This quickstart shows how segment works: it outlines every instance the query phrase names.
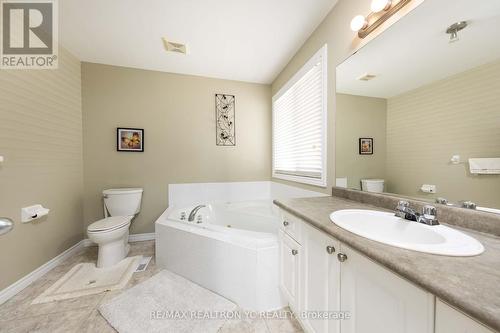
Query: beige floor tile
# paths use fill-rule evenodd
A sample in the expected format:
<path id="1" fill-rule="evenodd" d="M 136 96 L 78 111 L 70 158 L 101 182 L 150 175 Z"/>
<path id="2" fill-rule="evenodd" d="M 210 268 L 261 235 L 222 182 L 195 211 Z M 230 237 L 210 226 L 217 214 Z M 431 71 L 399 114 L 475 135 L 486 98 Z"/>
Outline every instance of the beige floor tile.
<path id="1" fill-rule="evenodd" d="M 154 241 L 145 241 L 143 242 L 134 242 L 129 244 L 131 244 L 131 248 L 129 254 L 129 256 L 141 255 L 148 256 L 153 256 L 155 252 L 155 245 Z"/>
<path id="2" fill-rule="evenodd" d="M 89 318 L 92 308 L 82 308 L 73 310 L 60 312 L 47 315 L 43 315 L 27 317 L 20 319 L 2 322 L 0 326 L 0 333 L 22 333 L 29 332 L 54 333 L 79 332 L 79 329 L 84 321 Z"/>
<path id="3" fill-rule="evenodd" d="M 79 329 L 79 332 L 84 333 L 116 333 L 112 326 L 108 324 L 108 323 L 100 314 L 95 308 L 86 320 L 85 319 Z"/>
<path id="4" fill-rule="evenodd" d="M 105 296 L 101 294 L 85 296 L 64 300 L 39 304 L 30 304 L 34 298 L 30 299 L 18 304 L 17 305 L 14 310 L 6 314 L 6 319 L 2 316 L 2 320 L 9 320 L 19 319 L 27 317 L 32 317 L 75 310 L 83 308 L 95 308 L 100 302 L 100 300 Z M 39 295 L 40 294 L 36 294 L 35 297 Z"/>

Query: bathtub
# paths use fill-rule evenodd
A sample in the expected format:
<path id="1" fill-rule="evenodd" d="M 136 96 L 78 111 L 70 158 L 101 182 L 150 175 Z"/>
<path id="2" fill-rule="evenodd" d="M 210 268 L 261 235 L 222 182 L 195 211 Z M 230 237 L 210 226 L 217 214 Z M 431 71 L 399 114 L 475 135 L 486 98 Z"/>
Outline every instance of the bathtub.
<path id="1" fill-rule="evenodd" d="M 192 222 L 187 221 L 189 214 L 195 205 L 177 208 L 173 207 L 166 210 L 156 222 L 156 255 L 157 265 L 182 276 L 234 302 L 243 309 L 257 311 L 267 311 L 282 308 L 285 304 L 278 287 L 278 243 L 277 236 L 279 225 L 279 212 L 270 199 L 237 202 L 205 203 L 205 207 L 200 209 Z"/>

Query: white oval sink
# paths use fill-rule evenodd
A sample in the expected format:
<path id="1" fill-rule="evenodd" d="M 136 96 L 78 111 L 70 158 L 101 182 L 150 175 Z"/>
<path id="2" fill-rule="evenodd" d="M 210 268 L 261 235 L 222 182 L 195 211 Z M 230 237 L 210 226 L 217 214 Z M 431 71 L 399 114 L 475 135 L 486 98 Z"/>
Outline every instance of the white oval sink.
<path id="1" fill-rule="evenodd" d="M 442 255 L 455 256 L 472 256 L 480 254 L 485 250 L 482 244 L 475 239 L 461 232 L 443 225 L 431 226 L 407 220 L 397 217 L 392 213 L 369 210 L 342 210 L 331 213 L 330 219 L 338 226 L 351 232 L 366 238 L 389 245 L 401 248 L 422 252 Z"/>

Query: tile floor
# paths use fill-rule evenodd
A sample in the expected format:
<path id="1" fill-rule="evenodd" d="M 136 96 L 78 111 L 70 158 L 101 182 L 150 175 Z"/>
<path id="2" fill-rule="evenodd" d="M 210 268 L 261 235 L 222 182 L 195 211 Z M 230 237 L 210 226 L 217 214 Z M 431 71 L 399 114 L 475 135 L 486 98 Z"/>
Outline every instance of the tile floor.
<path id="1" fill-rule="evenodd" d="M 121 292 L 147 279 L 159 271 L 155 264 L 154 259 L 154 241 L 131 243 L 130 256 L 139 255 L 153 256 L 153 258 L 146 271 L 134 274 L 125 289 L 71 299 L 41 304 L 30 305 L 31 301 L 55 282 L 77 263 L 86 262 L 95 262 L 97 257 L 97 247 L 87 247 L 55 268 L 8 301 L 0 306 L 0 332 L 62 332 L 66 333 L 73 332 L 87 332 L 106 333 L 115 331 L 99 313 L 97 309 L 99 305 L 106 302 Z M 259 319 L 255 320 L 230 320 L 220 329 L 219 333 L 294 333 L 303 332 L 297 321 L 288 319 Z"/>

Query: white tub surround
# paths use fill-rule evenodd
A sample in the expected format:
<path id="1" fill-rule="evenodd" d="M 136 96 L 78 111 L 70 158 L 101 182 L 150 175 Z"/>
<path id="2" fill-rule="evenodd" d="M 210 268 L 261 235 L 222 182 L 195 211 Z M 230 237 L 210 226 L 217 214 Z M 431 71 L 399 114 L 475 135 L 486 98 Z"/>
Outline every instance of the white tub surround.
<path id="1" fill-rule="evenodd" d="M 324 196 L 324 194 L 308 191 L 272 182 L 245 182 L 235 183 L 174 184 L 169 186 L 169 207 L 156 222 L 156 260 L 159 267 L 165 268 L 225 297 L 247 310 L 266 311 L 282 308 L 285 304 L 278 286 L 278 241 L 277 236 L 280 218 L 279 211 L 272 203 L 273 198 Z M 190 212 L 199 204 L 207 206 L 200 209 L 192 221 L 188 221 Z"/>
<path id="2" fill-rule="evenodd" d="M 168 184 L 168 207 L 182 207 L 197 204 L 220 202 L 232 202 L 271 199 L 302 198 L 308 197 L 327 196 L 322 193 L 306 190 L 296 187 L 269 181 L 258 181 L 254 182 L 231 182 L 209 183 Z"/>

